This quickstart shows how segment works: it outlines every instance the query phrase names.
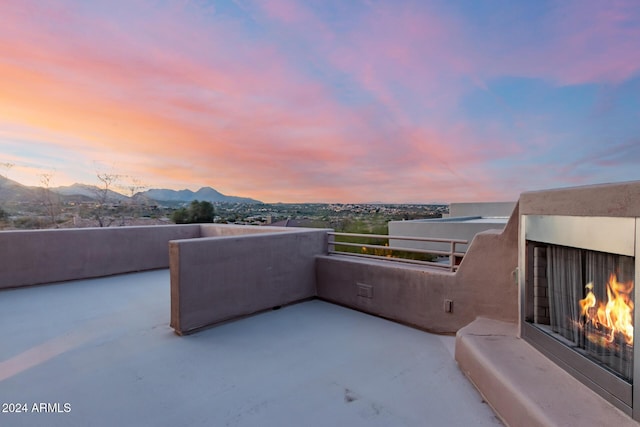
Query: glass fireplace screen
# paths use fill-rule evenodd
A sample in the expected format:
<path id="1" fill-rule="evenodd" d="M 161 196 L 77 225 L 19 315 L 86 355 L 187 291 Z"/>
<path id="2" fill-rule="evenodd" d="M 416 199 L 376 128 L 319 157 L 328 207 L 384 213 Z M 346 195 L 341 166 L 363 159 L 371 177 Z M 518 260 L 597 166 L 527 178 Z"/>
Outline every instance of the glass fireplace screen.
<path id="1" fill-rule="evenodd" d="M 534 285 L 534 325 L 627 381 L 631 382 L 633 375 L 633 326 L 634 304 L 633 297 L 634 257 L 556 245 L 534 243 L 533 259 Z"/>

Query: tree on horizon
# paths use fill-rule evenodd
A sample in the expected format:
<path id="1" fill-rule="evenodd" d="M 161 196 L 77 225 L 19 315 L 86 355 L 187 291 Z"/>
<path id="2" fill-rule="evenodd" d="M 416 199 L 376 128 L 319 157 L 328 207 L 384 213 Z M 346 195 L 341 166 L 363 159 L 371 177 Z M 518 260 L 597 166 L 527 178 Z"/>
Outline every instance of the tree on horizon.
<path id="1" fill-rule="evenodd" d="M 179 224 L 204 223 L 212 223 L 214 218 L 214 209 L 213 204 L 207 201 L 203 201 L 193 200 L 188 207 L 184 207 L 177 210 L 173 213 L 171 218 L 174 223 Z"/>

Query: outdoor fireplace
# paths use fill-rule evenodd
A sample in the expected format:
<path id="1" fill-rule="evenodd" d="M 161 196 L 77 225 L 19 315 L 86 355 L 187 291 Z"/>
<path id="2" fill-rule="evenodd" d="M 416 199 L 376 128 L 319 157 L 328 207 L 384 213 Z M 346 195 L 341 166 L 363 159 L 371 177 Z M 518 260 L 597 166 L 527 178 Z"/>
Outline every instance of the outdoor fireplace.
<path id="1" fill-rule="evenodd" d="M 635 306 L 635 288 L 640 272 L 636 252 L 639 234 L 637 218 L 560 216 L 556 215 L 522 215 L 520 245 L 520 268 L 524 285 L 521 289 L 521 336 L 544 354 L 603 397 L 636 419 L 640 419 L 640 388 L 634 394 L 634 377 L 640 381 L 640 351 L 634 352 Z"/>

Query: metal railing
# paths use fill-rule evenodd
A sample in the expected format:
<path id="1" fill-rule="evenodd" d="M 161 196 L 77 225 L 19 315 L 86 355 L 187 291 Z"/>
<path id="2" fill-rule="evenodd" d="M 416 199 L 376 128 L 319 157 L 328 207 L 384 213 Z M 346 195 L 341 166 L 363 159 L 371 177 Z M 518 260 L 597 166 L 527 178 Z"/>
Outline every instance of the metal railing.
<path id="1" fill-rule="evenodd" d="M 465 253 L 456 251 L 456 245 L 461 244 L 468 244 L 468 240 L 419 237 L 396 236 L 373 234 L 365 234 L 334 232 L 328 232 L 329 237 L 328 250 L 328 254 L 336 254 L 401 262 L 424 265 L 445 269 L 455 272 Z M 449 250 L 422 249 L 416 248 L 390 246 L 390 243 L 383 245 L 364 243 L 350 242 L 335 240 L 336 236 L 355 238 L 367 238 L 393 240 L 400 240 L 426 242 L 445 243 L 449 244 Z M 448 263 L 430 261 L 400 257 L 397 252 L 434 255 L 448 257 Z M 361 249 L 361 253 L 336 250 L 336 247 L 356 247 Z M 364 253 L 370 249 L 374 250 L 374 254 Z M 383 254 L 375 254 L 376 251 Z"/>

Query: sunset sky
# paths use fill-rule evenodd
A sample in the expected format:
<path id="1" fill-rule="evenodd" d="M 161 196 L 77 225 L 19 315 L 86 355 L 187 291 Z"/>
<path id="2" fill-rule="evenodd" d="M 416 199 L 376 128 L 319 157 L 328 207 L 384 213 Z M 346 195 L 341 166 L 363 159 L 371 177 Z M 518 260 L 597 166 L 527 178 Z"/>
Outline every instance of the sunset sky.
<path id="1" fill-rule="evenodd" d="M 96 184 L 96 172 L 111 172 L 139 180 L 150 188 L 193 189 L 208 185 L 225 194 L 255 198 L 267 202 L 403 202 L 516 200 L 521 191 L 640 179 L 640 0 L 479 1 L 447 0 L 273 0 L 1 0 L 0 5 L 0 163 L 13 163 L 12 169 L 0 168 L 0 173 L 27 185 L 39 185 L 42 174 L 53 174 L 52 185 Z"/>

